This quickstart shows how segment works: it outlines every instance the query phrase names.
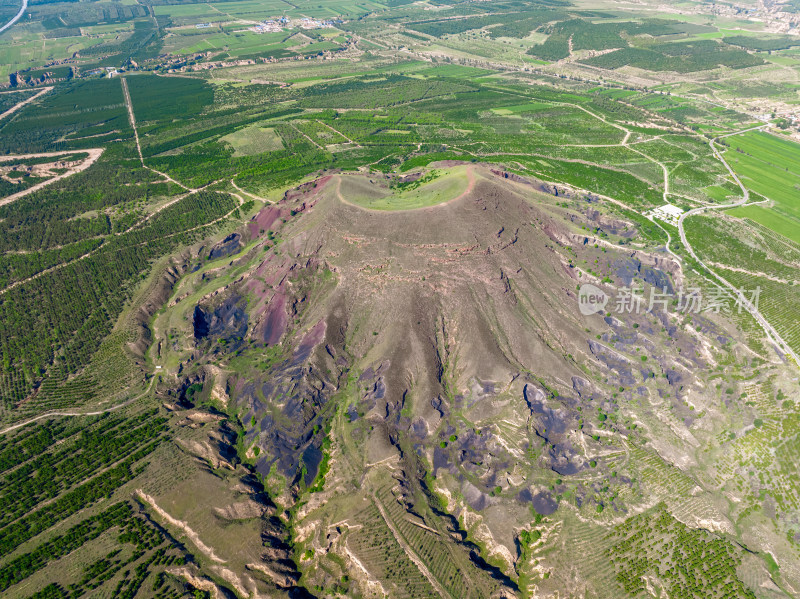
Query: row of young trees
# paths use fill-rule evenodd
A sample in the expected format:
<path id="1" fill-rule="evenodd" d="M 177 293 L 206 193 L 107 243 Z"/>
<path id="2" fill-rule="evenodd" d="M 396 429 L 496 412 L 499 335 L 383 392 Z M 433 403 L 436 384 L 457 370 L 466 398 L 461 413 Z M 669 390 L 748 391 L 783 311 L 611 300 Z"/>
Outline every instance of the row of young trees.
<path id="1" fill-rule="evenodd" d="M 645 577 L 658 580 L 670 596 L 679 599 L 692 599 L 696 597 L 705 597 L 723 599 L 755 599 L 755 594 L 738 578 L 737 571 L 742 559 L 742 551 L 727 541 L 703 530 L 690 528 L 673 518 L 662 502 L 651 510 L 630 518 L 616 528 L 611 537 L 614 543 L 608 553 L 616 571 L 616 578 L 627 593 L 634 596 L 646 591 Z"/>
<path id="2" fill-rule="evenodd" d="M 166 421 L 151 412 L 133 418 L 111 417 L 103 418 L 97 423 L 82 430 L 76 435 L 43 452 L 6 473 L 0 483 L 0 527 L 5 526 L 35 509 L 45 502 L 57 497 L 66 490 L 72 488 L 91 477 L 97 472 L 117 462 L 134 452 L 142 445 L 166 432 Z"/>
<path id="3" fill-rule="evenodd" d="M 236 207 L 236 200 L 228 194 L 216 192 L 200 192 L 187 196 L 149 220 L 142 226 L 117 236 L 112 236 L 89 257 L 75 261 L 7 291 L 0 298 L 0 396 L 7 405 L 21 401 L 46 374 L 57 361 L 67 375 L 85 366 L 111 328 L 142 277 L 147 273 L 152 261 L 209 232 L 203 225 L 216 220 L 230 212 Z"/>

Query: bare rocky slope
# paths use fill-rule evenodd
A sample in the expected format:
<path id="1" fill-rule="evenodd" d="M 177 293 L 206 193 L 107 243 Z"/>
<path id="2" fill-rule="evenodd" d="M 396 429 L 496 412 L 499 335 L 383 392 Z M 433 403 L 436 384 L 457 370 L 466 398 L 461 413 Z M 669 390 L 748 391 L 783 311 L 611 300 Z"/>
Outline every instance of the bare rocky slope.
<path id="1" fill-rule="evenodd" d="M 703 438 L 691 427 L 698 418 L 721 417 L 722 409 L 704 389 L 703 373 L 716 367 L 736 330 L 728 321 L 699 316 L 686 328 L 665 312 L 580 314 L 576 290 L 581 283 L 670 287 L 683 283 L 679 266 L 663 255 L 599 240 L 636 238 L 634 225 L 600 214 L 591 200 L 505 176 L 501 170 L 469 166 L 472 184 L 445 203 L 411 210 L 368 210 L 358 198 L 395 194 L 389 181 L 360 175 L 328 174 L 287 193 L 281 203 L 265 207 L 242 231 L 203 251 L 229 262 L 188 276 L 169 308 L 183 313 L 184 341 L 158 348 L 181 359 L 178 375 L 161 385 L 173 408 L 180 410 L 200 401 L 220 417 L 209 437 L 184 442 L 183 449 L 218 468 L 241 471 L 237 484 L 256 484 L 244 501 L 206 507 L 216 518 L 261 517 L 262 563 L 246 567 L 262 593 L 295 590 L 299 579 L 309 592 L 338 589 L 353 596 L 444 597 L 516 596 L 540 587 L 615 596 L 607 575 L 594 573 L 592 563 L 558 572 L 559 560 L 533 559 L 522 534 L 565 513 L 579 525 L 604 530 L 664 500 L 676 512 L 683 505 L 665 480 L 643 478 L 637 460 L 658 460 L 666 475 L 690 477 Z M 687 523 L 732 533 L 723 505 L 699 483 L 692 495 L 702 507 L 684 516 Z M 545 529 L 545 538 L 569 540 L 565 522 Z M 592 224 L 591 238 L 580 228 Z"/>

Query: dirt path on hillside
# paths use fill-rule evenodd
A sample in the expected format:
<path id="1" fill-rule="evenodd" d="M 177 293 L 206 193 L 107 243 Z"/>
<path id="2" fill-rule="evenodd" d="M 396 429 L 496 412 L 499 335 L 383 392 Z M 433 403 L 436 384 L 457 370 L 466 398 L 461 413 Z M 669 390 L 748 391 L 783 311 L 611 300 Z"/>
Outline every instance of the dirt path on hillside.
<path id="1" fill-rule="evenodd" d="M 458 201 L 468 196 L 474 189 L 476 182 L 474 171 L 474 167 L 470 166 L 466 166 L 467 182 L 467 188 L 457 197 L 444 203 L 446 204 L 452 202 Z"/>
<path id="2" fill-rule="evenodd" d="M 293 123 L 289 123 L 292 128 L 296 131 L 302 136 L 319 149 L 325 152 L 325 149 L 318 143 L 305 133 L 303 132 L 297 127 Z"/>
<path id="3" fill-rule="evenodd" d="M 709 261 L 708 264 L 715 267 L 721 268 L 723 269 L 769 280 L 782 284 L 793 285 L 797 284 L 797 280 L 790 280 L 784 279 L 762 272 L 748 270 L 717 262 Z"/>
<path id="4" fill-rule="evenodd" d="M 376 494 L 373 491 L 372 496 L 373 500 L 380 513 L 382 518 L 396 540 L 411 561 L 416 565 L 419 570 L 441 597 L 445 599 L 452 599 L 450 595 L 441 585 L 424 563 L 408 544 L 396 528 Z"/>
<path id="5" fill-rule="evenodd" d="M 148 394 L 151 390 L 157 377 L 153 377 L 150 382 L 146 390 L 141 394 L 114 406 L 101 410 L 87 412 L 59 411 L 48 412 L 14 425 L 8 427 L 0 431 L 0 435 L 6 434 L 40 420 L 49 418 L 60 417 L 85 416 L 94 416 L 118 410 L 140 399 Z"/>
<path id="6" fill-rule="evenodd" d="M 135 494 L 142 502 L 146 504 L 164 520 L 169 525 L 182 531 L 186 536 L 203 554 L 216 563 L 225 563 L 225 560 L 216 555 L 213 549 L 202 541 L 197 533 L 185 522 L 177 519 L 172 516 L 157 504 L 153 497 L 147 494 L 141 489 L 137 489 Z"/>
<path id="7" fill-rule="evenodd" d="M 90 251 L 72 260 L 46 269 L 24 279 L 15 282 L 7 287 L 0 290 L 0 296 L 19 286 L 34 280 L 40 277 L 85 259 L 91 256 L 103 248 L 103 244 Z M 182 195 L 160 207 L 155 211 L 133 225 L 124 231 L 116 232 L 103 237 L 119 236 L 128 233 L 142 224 L 163 210 L 171 206 L 180 200 L 200 191 L 207 186 L 217 183 L 219 181 L 210 183 L 206 186 Z M 220 192 L 227 193 L 237 199 L 238 205 L 232 210 L 211 222 L 200 225 L 159 238 L 164 239 L 177 235 L 186 233 L 216 224 L 226 219 L 244 204 L 244 199 L 238 194 L 230 192 Z"/>
<path id="8" fill-rule="evenodd" d="M 326 127 L 332 131 L 336 133 L 348 141 L 348 142 L 356 147 L 361 147 L 361 145 L 356 142 L 352 139 L 323 121 L 317 120 L 316 122 Z"/>
<path id="9" fill-rule="evenodd" d="M 244 190 L 237 185 L 233 179 L 231 179 L 231 183 L 234 188 L 241 193 L 248 196 L 253 199 L 269 204 L 275 204 L 275 202 L 259 196 Z"/>

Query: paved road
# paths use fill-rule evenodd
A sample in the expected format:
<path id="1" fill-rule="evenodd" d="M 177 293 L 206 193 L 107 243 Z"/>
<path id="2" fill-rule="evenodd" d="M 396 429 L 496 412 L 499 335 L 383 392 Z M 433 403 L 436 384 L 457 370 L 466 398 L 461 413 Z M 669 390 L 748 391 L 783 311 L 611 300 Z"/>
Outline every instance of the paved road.
<path id="1" fill-rule="evenodd" d="M 22 5 L 18 13 L 7 23 L 0 28 L 0 34 L 7 30 L 17 22 L 23 15 L 27 9 L 28 5 L 28 0 L 22 0 Z"/>
<path id="2" fill-rule="evenodd" d="M 678 228 L 681 241 L 687 252 L 702 266 L 711 273 L 714 278 L 724 287 L 733 292 L 741 304 L 754 318 L 764 330 L 769 338 L 780 350 L 793 359 L 796 365 L 800 366 L 800 358 L 755 306 L 747 299 L 741 291 L 719 275 L 698 257 L 688 240 L 685 232 L 684 221 L 690 216 L 712 209 L 725 209 L 744 205 L 749 203 L 750 196 L 749 191 L 744 185 L 716 147 L 715 142 L 721 138 L 736 135 L 750 131 L 762 129 L 766 126 L 762 125 L 738 132 L 720 136 L 711 141 L 710 145 L 715 157 L 721 161 L 742 191 L 742 197 L 734 203 L 722 205 L 702 206 L 683 213 L 678 220 Z"/>

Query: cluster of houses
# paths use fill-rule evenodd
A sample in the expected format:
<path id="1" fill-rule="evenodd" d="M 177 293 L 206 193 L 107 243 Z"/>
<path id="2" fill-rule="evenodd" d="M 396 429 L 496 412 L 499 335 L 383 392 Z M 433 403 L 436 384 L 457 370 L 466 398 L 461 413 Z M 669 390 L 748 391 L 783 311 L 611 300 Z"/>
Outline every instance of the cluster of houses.
<path id="1" fill-rule="evenodd" d="M 283 16 L 279 18 L 266 20 L 261 23 L 254 26 L 250 29 L 258 33 L 262 33 L 279 32 L 289 25 L 290 21 L 287 17 Z"/>
<path id="2" fill-rule="evenodd" d="M 253 32 L 261 33 L 279 32 L 287 28 L 298 28 L 307 30 L 334 27 L 337 22 L 341 23 L 341 20 L 321 20 L 309 18 L 295 19 L 291 19 L 285 16 L 268 19 L 250 28 Z"/>

